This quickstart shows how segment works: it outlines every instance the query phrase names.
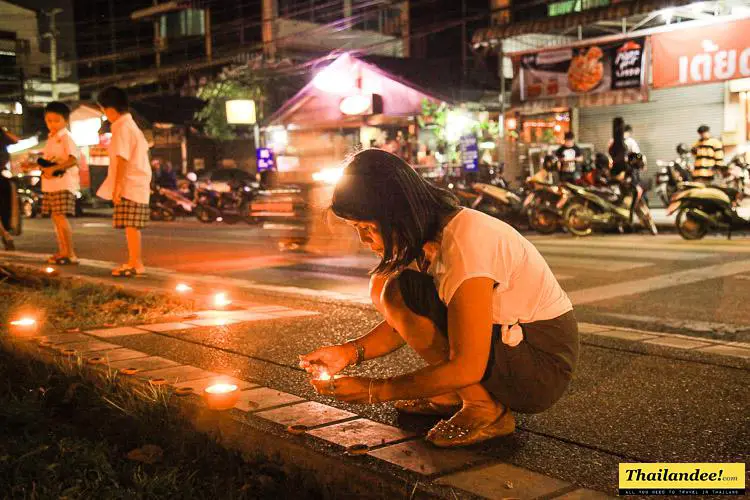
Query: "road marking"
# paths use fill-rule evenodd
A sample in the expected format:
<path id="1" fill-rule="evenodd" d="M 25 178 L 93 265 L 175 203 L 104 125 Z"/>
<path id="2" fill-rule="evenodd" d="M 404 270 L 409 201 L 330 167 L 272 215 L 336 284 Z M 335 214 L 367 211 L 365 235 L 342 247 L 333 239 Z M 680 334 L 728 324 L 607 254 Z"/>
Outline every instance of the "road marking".
<path id="1" fill-rule="evenodd" d="M 558 266 L 585 269 L 606 269 L 613 272 L 622 271 L 650 266 L 654 263 L 639 261 L 641 262 L 606 259 L 597 259 L 577 257 L 545 256 L 547 263 L 553 268 Z"/>
<path id="2" fill-rule="evenodd" d="M 750 271 L 750 260 L 743 260 L 728 263 L 715 265 L 636 280 L 578 290 L 569 293 L 569 296 L 575 305 L 579 305 L 602 301 L 629 295 L 640 294 L 662 289 L 729 276 Z"/>
<path id="3" fill-rule="evenodd" d="M 620 258 L 624 256 L 633 259 L 648 259 L 682 261 L 692 261 L 712 257 L 712 253 L 700 252 L 680 251 L 657 249 L 649 249 L 645 250 L 629 248 L 626 252 L 620 249 L 610 248 L 586 248 L 586 256 L 597 257 L 609 257 Z M 575 251 L 579 248 L 571 248 L 566 244 L 554 245 L 539 243 L 535 245 L 540 252 L 544 255 L 560 253 L 559 254 L 571 255 L 571 250 Z"/>
<path id="4" fill-rule="evenodd" d="M 750 324 L 746 325 L 729 324 L 725 323 L 702 321 L 688 320 L 684 320 L 647 316 L 612 313 L 600 313 L 604 316 L 632 321 L 642 323 L 656 324 L 677 329 L 688 330 L 696 332 L 712 332 L 722 334 L 733 334 L 744 331 L 750 331 Z"/>
<path id="5" fill-rule="evenodd" d="M 625 235 L 620 235 L 616 239 L 606 236 L 595 236 L 577 239 L 570 237 L 557 237 L 525 235 L 535 246 L 554 245 L 562 245 L 573 248 L 589 250 L 595 248 L 632 249 L 636 248 L 640 250 L 695 251 L 718 253 L 750 253 L 750 238 L 738 238 L 730 240 L 723 238 L 713 237 L 697 242 L 688 242 L 680 238 L 676 239 L 667 236 L 656 238 L 632 238 Z"/>

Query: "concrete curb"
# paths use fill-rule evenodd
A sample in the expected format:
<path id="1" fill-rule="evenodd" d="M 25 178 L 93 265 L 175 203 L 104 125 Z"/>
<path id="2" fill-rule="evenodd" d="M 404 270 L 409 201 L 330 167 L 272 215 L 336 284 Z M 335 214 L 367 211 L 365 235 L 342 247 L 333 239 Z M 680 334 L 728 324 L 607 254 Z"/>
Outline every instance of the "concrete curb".
<path id="1" fill-rule="evenodd" d="M 442 499 L 465 498 L 554 498 L 563 497 L 610 498 L 602 493 L 582 489 L 573 484 L 501 462 L 491 457 L 466 450 L 441 450 L 424 444 L 420 437 L 351 414 L 312 426 L 310 431 L 300 436 L 287 432 L 285 426 L 263 416 L 274 410 L 298 410 L 305 404 L 324 405 L 242 381 L 247 387 L 240 392 L 241 400 L 232 410 L 221 412 L 207 409 L 197 395 L 173 397 L 174 407 L 184 415 L 195 429 L 216 438 L 220 444 L 249 456 L 264 456 L 275 459 L 304 475 L 312 475 L 325 489 L 325 498 L 433 498 Z M 177 385 L 200 384 L 197 380 L 177 384 L 177 373 L 191 373 L 193 378 L 212 373 L 116 345 L 116 338 L 138 328 L 111 328 L 111 336 L 104 330 L 57 334 L 52 336 L 32 335 L 21 338 L 5 337 L 13 350 L 50 364 L 61 357 L 84 367 L 83 374 L 104 373 L 127 366 L 142 367 L 140 372 L 119 378 L 126 388 L 147 385 L 157 376 L 165 377 L 170 391 Z M 340 428 L 354 428 L 356 442 L 370 441 L 369 453 L 362 456 L 347 456 Z M 93 357 L 106 357 L 106 363 L 91 365 L 86 362 Z M 128 358 L 120 361 L 109 361 L 110 356 L 115 359 Z M 415 467 L 421 459 L 425 464 Z"/>

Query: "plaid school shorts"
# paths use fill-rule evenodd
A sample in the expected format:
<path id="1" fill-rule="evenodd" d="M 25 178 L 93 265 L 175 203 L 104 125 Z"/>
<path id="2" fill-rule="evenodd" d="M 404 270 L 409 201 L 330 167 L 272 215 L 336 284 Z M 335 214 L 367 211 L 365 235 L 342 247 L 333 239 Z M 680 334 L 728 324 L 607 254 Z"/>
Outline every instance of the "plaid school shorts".
<path id="1" fill-rule="evenodd" d="M 120 229 L 130 227 L 140 229 L 144 228 L 150 216 L 150 209 L 148 204 L 138 203 L 121 197 L 120 203 L 115 205 L 113 217 L 113 227 Z"/>
<path id="2" fill-rule="evenodd" d="M 66 190 L 60 190 L 62 191 L 46 192 L 43 193 L 42 206 L 42 215 L 64 215 L 75 216 L 75 205 L 76 199 L 74 193 Z"/>

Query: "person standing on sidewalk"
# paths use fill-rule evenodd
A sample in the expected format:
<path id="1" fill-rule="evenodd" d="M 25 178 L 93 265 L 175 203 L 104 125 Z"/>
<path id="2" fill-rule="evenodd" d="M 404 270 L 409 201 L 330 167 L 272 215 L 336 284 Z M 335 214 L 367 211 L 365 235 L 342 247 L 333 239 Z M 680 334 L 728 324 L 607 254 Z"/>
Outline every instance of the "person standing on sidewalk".
<path id="1" fill-rule="evenodd" d="M 100 107 L 110 123 L 112 136 L 109 148 L 110 163 L 107 177 L 96 194 L 102 198 L 112 200 L 114 204 L 113 227 L 125 230 L 129 261 L 111 272 L 114 277 L 131 277 L 145 275 L 145 269 L 142 256 L 142 237 L 141 232 L 150 216 L 149 203 L 152 173 L 148 153 L 148 143 L 129 111 L 129 104 L 126 92 L 117 87 L 108 87 L 99 94 L 97 99 Z"/>
<path id="2" fill-rule="evenodd" d="M 724 166 L 724 152 L 723 145 L 721 141 L 711 136 L 710 129 L 707 125 L 702 125 L 698 128 L 699 140 L 693 145 L 692 151 L 695 158 L 693 172 L 693 180 L 702 181 L 708 183 L 712 181 L 716 173 L 716 170 Z"/>
<path id="3" fill-rule="evenodd" d="M 42 190 L 44 195 L 42 202 L 42 214 L 51 216 L 53 222 L 58 245 L 58 252 L 47 259 L 48 264 L 65 265 L 78 264 L 78 259 L 74 250 L 72 229 L 67 217 L 75 215 L 76 193 L 80 188 L 79 172 L 78 165 L 80 152 L 67 128 L 71 110 L 65 103 L 54 101 L 45 106 L 45 122 L 50 134 L 42 153 L 43 163 L 38 163 L 42 168 Z"/>
<path id="4" fill-rule="evenodd" d="M 300 366 L 317 377 L 311 381 L 317 392 L 347 402 L 370 403 L 395 400 L 397 410 L 406 413 L 447 416 L 427 434 L 427 440 L 440 447 L 462 446 L 509 434 L 516 428 L 512 410 L 534 414 L 548 409 L 564 394 L 577 364 L 579 345 L 577 322 L 570 301 L 536 247 L 506 223 L 477 211 L 461 207 L 453 195 L 428 183 L 403 160 L 382 150 L 369 149 L 356 154 L 347 165 L 333 195 L 332 212 L 355 228 L 362 242 L 382 258 L 380 264 L 371 272 L 370 297 L 385 320 L 364 336 L 340 345 L 324 347 L 300 357 Z M 412 373 L 385 379 L 357 377 L 332 377 L 346 367 L 391 353 L 407 343 L 430 365 Z"/>
<path id="5" fill-rule="evenodd" d="M 564 143 L 557 149 L 555 153 L 560 162 L 560 175 L 562 182 L 575 183 L 580 179 L 582 174 L 581 167 L 584 159 L 582 150 L 575 144 L 575 136 L 573 132 L 567 132 L 564 137 Z"/>
<path id="6" fill-rule="evenodd" d="M 15 245 L 11 232 L 13 229 L 14 221 L 19 215 L 19 210 L 16 189 L 16 184 L 10 171 L 7 167 L 10 160 L 10 155 L 7 150 L 7 146 L 17 143 L 20 139 L 12 133 L 7 128 L 3 127 L 0 130 L 0 238 L 3 241 L 4 249 L 10 251 L 15 250 Z"/>
<path id="7" fill-rule="evenodd" d="M 629 153 L 641 154 L 640 148 L 637 142 L 633 137 L 633 127 L 629 124 L 624 125 L 624 138 L 625 144 Z"/>

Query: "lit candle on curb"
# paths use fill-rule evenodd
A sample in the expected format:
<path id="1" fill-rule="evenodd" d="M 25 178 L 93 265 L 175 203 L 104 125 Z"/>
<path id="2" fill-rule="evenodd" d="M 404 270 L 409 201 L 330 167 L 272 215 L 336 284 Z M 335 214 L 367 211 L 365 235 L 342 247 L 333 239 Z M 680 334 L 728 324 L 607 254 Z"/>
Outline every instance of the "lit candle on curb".
<path id="1" fill-rule="evenodd" d="M 55 276 L 59 274 L 59 272 L 53 267 L 49 266 L 44 269 L 45 274 L 46 274 L 50 276 Z"/>
<path id="2" fill-rule="evenodd" d="M 192 291 L 192 288 L 188 285 L 184 283 L 180 283 L 176 285 L 175 290 L 179 293 L 188 293 Z"/>
<path id="3" fill-rule="evenodd" d="M 206 387 L 203 392 L 203 396 L 207 406 L 212 409 L 217 410 L 227 410 L 233 408 L 239 399 L 239 395 L 238 386 L 233 384 L 219 383 Z"/>
<path id="4" fill-rule="evenodd" d="M 23 317 L 16 320 L 10 321 L 10 333 L 14 335 L 25 335 L 32 334 L 36 332 L 38 327 L 37 322 L 34 318 L 28 317 Z"/>
<path id="5" fill-rule="evenodd" d="M 227 293 L 222 292 L 215 294 L 214 299 L 214 305 L 217 309 L 221 309 L 228 306 L 233 302 L 227 297 Z"/>

